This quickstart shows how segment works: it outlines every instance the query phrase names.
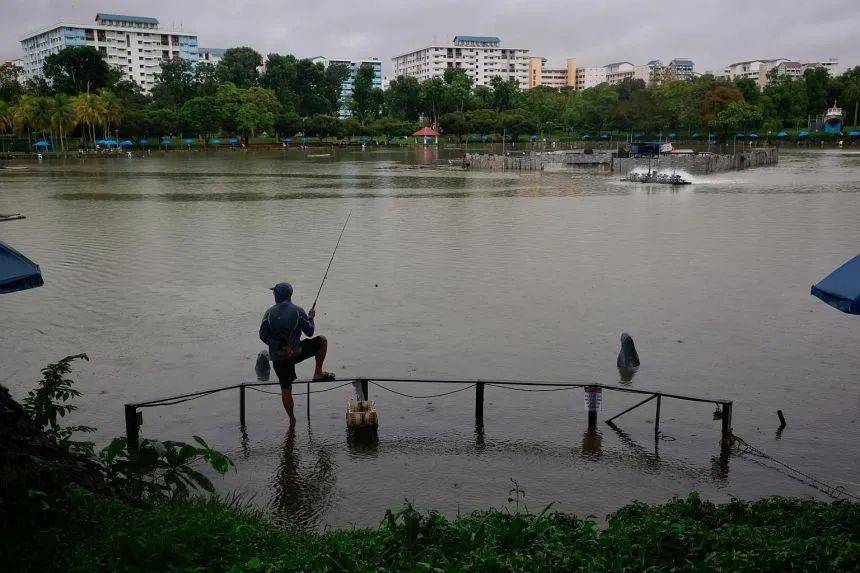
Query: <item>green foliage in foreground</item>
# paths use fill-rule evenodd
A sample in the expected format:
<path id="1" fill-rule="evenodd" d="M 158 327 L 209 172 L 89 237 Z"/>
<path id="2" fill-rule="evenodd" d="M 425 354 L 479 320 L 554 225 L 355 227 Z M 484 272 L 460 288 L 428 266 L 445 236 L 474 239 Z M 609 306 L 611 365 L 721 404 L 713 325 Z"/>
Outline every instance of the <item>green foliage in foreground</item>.
<path id="1" fill-rule="evenodd" d="M 156 571 L 179 570 L 210 571 L 565 571 L 581 570 L 598 571 L 690 570 L 701 571 L 844 571 L 860 569 L 860 505 L 843 501 L 828 503 L 811 500 L 771 498 L 753 502 L 735 501 L 719 505 L 701 500 L 697 494 L 662 505 L 630 504 L 609 517 L 607 528 L 599 529 L 593 522 L 556 512 L 532 514 L 486 511 L 448 520 L 436 513 L 423 514 L 408 506 L 396 513 L 388 512 L 378 528 L 319 533 L 279 529 L 254 510 L 214 499 L 174 499 L 140 507 L 74 490 L 70 496 L 67 513 L 56 524 L 16 541 L 15 551 L 0 551 L 0 558 L 13 569 L 93 571 L 110 570 Z"/>

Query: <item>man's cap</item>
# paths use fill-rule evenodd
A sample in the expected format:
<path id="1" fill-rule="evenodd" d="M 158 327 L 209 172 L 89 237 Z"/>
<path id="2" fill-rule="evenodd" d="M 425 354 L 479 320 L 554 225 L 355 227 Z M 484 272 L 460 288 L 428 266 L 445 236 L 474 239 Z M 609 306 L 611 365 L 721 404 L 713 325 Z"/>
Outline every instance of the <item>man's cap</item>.
<path id="1" fill-rule="evenodd" d="M 293 288 L 290 284 L 285 282 L 281 282 L 270 288 L 275 293 L 276 299 L 282 298 L 291 298 L 293 292 Z"/>

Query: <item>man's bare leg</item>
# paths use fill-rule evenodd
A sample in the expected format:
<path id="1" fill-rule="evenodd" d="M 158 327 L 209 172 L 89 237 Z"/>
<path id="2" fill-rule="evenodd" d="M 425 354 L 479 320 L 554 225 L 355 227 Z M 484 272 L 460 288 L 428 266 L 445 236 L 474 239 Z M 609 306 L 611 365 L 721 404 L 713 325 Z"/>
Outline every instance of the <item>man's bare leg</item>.
<path id="1" fill-rule="evenodd" d="M 319 351 L 315 358 L 315 364 L 314 379 L 318 379 L 322 377 L 324 372 L 323 369 L 323 365 L 327 352 L 327 340 L 324 336 L 320 336 L 321 342 Z"/>
<path id="2" fill-rule="evenodd" d="M 290 420 L 290 428 L 296 425 L 296 419 L 294 413 L 294 403 L 292 395 L 290 388 L 282 388 L 282 402 L 285 410 Z"/>

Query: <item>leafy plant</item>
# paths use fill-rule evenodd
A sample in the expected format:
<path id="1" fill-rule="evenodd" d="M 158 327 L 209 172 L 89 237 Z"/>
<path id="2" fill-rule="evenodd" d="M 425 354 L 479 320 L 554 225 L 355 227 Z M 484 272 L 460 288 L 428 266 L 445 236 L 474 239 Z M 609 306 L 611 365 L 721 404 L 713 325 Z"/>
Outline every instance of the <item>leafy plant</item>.
<path id="1" fill-rule="evenodd" d="M 136 453 L 129 451 L 127 439 L 123 437 L 114 438 L 109 445 L 99 452 L 99 461 L 104 469 L 108 482 L 127 494 L 136 498 L 147 497 L 160 498 L 170 496 L 178 496 L 183 497 L 196 490 L 214 492 L 214 486 L 208 478 L 192 467 L 199 462 L 206 461 L 218 474 L 224 474 L 233 463 L 227 456 L 213 449 L 200 436 L 193 436 L 197 446 L 181 442 L 173 441 L 142 440 Z"/>
<path id="2" fill-rule="evenodd" d="M 79 359 L 89 360 L 88 355 L 82 354 L 67 356 L 56 363 L 49 364 L 41 370 L 43 378 L 38 382 L 38 387 L 30 391 L 23 401 L 24 409 L 46 434 L 74 453 L 87 457 L 92 457 L 94 444 L 88 441 L 75 441 L 70 438 L 76 432 L 91 433 L 96 429 L 85 425 L 61 426 L 59 420 L 77 408 L 71 402 L 82 394 L 72 387 L 75 381 L 66 377 L 71 371 L 72 362 Z"/>

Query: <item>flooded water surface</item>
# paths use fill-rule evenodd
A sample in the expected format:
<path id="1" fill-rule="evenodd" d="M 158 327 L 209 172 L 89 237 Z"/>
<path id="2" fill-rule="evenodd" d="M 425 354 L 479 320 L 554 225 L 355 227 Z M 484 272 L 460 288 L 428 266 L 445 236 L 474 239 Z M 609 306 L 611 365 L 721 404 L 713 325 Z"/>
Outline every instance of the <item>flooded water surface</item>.
<path id="1" fill-rule="evenodd" d="M 92 362 L 78 364 L 74 375 L 84 396 L 74 418 L 99 428 L 99 442 L 124 433 L 123 404 L 253 380 L 260 318 L 272 301 L 268 287 L 283 279 L 295 284 L 295 301 L 309 308 L 347 213 L 353 214 L 318 305 L 317 330 L 330 339 L 329 367 L 341 378 L 546 380 L 614 384 L 734 401 L 734 432 L 777 458 L 850 492 L 859 493 L 860 319 L 842 314 L 809 295 L 809 287 L 860 250 L 860 153 L 836 151 L 784 153 L 776 167 L 706 176 L 681 189 L 620 183 L 617 175 L 590 170 L 537 173 L 465 172 L 447 163 L 462 151 L 365 151 L 310 158 L 300 153 L 175 153 L 132 158 L 32 163 L 24 170 L 0 170 L 0 212 L 22 212 L 28 219 L 0 224 L 0 238 L 42 265 L 45 287 L 0 297 L 0 380 L 19 400 L 34 384 L 44 363 L 85 351 Z M 297 386 L 298 429 L 289 434 L 279 396 L 248 390 L 246 431 L 239 426 L 237 391 L 143 411 L 143 436 L 187 440 L 198 434 L 233 458 L 237 469 L 215 480 L 220 491 L 241 491 L 282 522 L 316 526 L 372 525 L 405 499 L 452 514 L 504 504 L 515 478 L 533 510 L 555 501 L 557 509 L 601 516 L 633 499 L 658 502 L 696 489 L 714 500 L 775 494 L 820 495 L 817 491 L 746 456 L 719 456 L 720 421 L 713 418 L 714 405 L 663 400 L 659 438 L 655 443 L 653 402 L 618 419 L 618 431 L 600 422 L 598 435 L 587 435 L 582 390 L 530 392 L 487 386 L 484 426 L 475 428 L 473 389 L 442 397 L 410 398 L 370 385 L 381 421 L 378 444 L 348 443 L 343 416 L 352 387 L 312 395 L 309 424 L 303 386 Z M 643 365 L 630 382 L 621 380 L 615 363 L 622 331 L 633 336 Z M 638 402 L 640 396 L 605 391 L 601 421 Z M 416 383 L 383 385 L 404 394 L 424 397 L 462 387 Z M 784 411 L 789 426 L 778 436 L 776 410 Z M 303 363 L 298 376 L 310 377 L 312 364 Z"/>

